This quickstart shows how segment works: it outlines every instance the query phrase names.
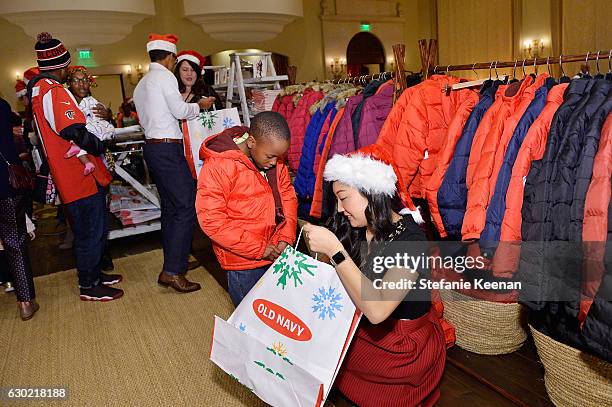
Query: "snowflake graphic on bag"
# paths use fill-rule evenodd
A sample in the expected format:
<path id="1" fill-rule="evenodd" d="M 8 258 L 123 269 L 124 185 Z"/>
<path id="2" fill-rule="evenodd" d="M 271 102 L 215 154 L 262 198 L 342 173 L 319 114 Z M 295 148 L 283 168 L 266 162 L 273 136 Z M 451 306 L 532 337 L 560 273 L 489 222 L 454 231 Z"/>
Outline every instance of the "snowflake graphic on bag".
<path id="1" fill-rule="evenodd" d="M 217 114 L 216 112 L 211 112 L 205 111 L 200 113 L 199 118 L 198 118 L 201 123 L 203 126 L 208 128 L 208 130 L 212 130 L 213 128 L 216 124 Z"/>
<path id="2" fill-rule="evenodd" d="M 227 115 L 223 120 L 223 125 L 224 129 L 230 128 L 235 126 L 236 125 L 234 121 L 231 117 L 227 117 Z"/>
<path id="3" fill-rule="evenodd" d="M 273 274 L 280 274 L 277 282 L 277 286 L 280 285 L 284 290 L 289 280 L 293 280 L 294 287 L 296 287 L 303 284 L 302 277 L 303 275 L 308 274 L 313 277 L 316 276 L 312 270 L 318 267 L 314 264 L 309 264 L 307 256 L 289 246 L 282 253 L 273 267 Z"/>
<path id="4" fill-rule="evenodd" d="M 313 313 L 319 313 L 319 319 L 325 320 L 327 314 L 327 318 L 332 319 L 336 317 L 336 312 L 341 312 L 343 306 L 341 302 L 342 300 L 342 295 L 334 288 L 330 287 L 326 290 L 324 286 L 318 289 L 319 294 L 314 293 L 312 299 L 314 303 L 312 310 Z"/>

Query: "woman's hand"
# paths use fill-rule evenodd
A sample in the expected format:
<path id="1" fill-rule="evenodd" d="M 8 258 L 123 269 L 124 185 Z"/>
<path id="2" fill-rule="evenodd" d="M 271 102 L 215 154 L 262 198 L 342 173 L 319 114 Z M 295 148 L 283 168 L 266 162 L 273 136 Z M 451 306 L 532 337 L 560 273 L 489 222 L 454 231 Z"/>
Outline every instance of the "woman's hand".
<path id="1" fill-rule="evenodd" d="M 205 109 L 206 110 L 210 109 L 213 105 L 216 99 L 215 97 L 206 97 L 208 98 L 203 98 L 198 101 L 198 105 L 199 105 L 201 109 Z"/>
<path id="2" fill-rule="evenodd" d="M 331 258 L 335 254 L 339 251 L 343 250 L 344 248 L 342 244 L 334 234 L 326 228 L 310 224 L 307 224 L 303 227 L 303 231 L 307 244 L 311 251 L 324 254 Z"/>

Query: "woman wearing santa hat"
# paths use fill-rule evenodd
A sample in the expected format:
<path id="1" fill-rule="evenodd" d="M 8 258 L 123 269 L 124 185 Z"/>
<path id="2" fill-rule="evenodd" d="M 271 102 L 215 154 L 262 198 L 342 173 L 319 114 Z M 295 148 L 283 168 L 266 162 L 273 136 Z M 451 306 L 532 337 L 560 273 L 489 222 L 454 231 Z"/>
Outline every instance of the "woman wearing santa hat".
<path id="1" fill-rule="evenodd" d="M 336 211 L 327 228 L 307 224 L 303 230 L 310 250 L 327 256 L 330 260 L 353 302 L 365 315 L 354 337 L 336 381 L 337 388 L 351 401 L 363 407 L 420 406 L 432 406 L 439 397 L 439 385 L 445 367 L 446 349 L 444 332 L 431 304 L 431 291 L 425 287 L 430 271 L 413 263 L 388 265 L 387 260 L 396 260 L 398 254 L 418 257 L 427 253 L 426 237 L 417 223 L 422 221 L 409 197 L 391 157 L 377 145 L 361 148 L 350 156 L 336 155 L 326 163 L 324 178 L 332 184 L 337 203 Z"/>
<path id="2" fill-rule="evenodd" d="M 179 85 L 179 90 L 185 102 L 191 103 L 202 98 L 207 98 L 212 102 L 211 107 L 214 105 L 216 109 L 222 109 L 223 107 L 219 97 L 212 87 L 206 84 L 202 75 L 205 62 L 205 57 L 196 51 L 192 50 L 181 51 L 177 55 L 177 64 L 174 71 L 176 77 Z"/>

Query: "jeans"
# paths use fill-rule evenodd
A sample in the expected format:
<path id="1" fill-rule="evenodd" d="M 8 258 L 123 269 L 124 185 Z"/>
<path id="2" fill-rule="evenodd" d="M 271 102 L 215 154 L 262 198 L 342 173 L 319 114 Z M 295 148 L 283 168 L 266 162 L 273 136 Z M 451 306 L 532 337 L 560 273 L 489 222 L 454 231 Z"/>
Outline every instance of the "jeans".
<path id="1" fill-rule="evenodd" d="M 262 267 L 260 268 L 245 270 L 227 270 L 228 282 L 228 288 L 229 294 L 234 305 L 237 307 L 243 299 L 265 273 L 269 267 Z"/>
<path id="2" fill-rule="evenodd" d="M 195 204 L 196 191 L 194 181 L 185 158 L 182 145 L 171 143 L 164 143 L 160 144 L 145 144 L 144 149 L 144 157 L 155 181 L 160 196 L 161 212 L 161 226 L 164 258 L 163 271 L 172 275 L 182 274 L 186 273 L 192 238 L 193 227 L 196 219 Z"/>
<path id="3" fill-rule="evenodd" d="M 91 196 L 70 203 L 65 205 L 72 220 L 72 228 L 74 235 L 74 241 L 73 246 L 78 274 L 79 286 L 82 288 L 90 288 L 99 283 L 101 268 L 100 270 L 101 261 L 104 251 L 108 230 L 108 215 L 106 205 L 106 191 L 102 187 L 98 186 L 98 192 Z"/>

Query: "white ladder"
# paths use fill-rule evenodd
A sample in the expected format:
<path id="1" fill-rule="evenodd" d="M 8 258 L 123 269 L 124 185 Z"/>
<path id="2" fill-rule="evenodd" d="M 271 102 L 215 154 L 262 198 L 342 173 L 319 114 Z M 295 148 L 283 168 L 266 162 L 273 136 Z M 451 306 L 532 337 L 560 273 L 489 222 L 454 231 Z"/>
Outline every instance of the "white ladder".
<path id="1" fill-rule="evenodd" d="M 280 81 L 288 80 L 288 75 L 277 75 L 272 59 L 272 52 L 260 52 L 248 53 L 234 53 L 230 54 L 230 69 L 228 81 L 226 101 L 226 108 L 231 108 L 233 103 L 240 103 L 243 119 L 244 126 L 250 126 L 250 120 L 251 116 L 248 108 L 245 87 L 260 88 L 266 88 L 272 86 L 276 89 L 281 89 Z M 259 78 L 255 77 L 245 80 L 242 74 L 241 57 L 250 57 L 253 56 L 265 57 L 266 63 L 266 71 L 263 77 Z M 238 89 L 239 101 L 233 101 L 235 87 Z"/>

